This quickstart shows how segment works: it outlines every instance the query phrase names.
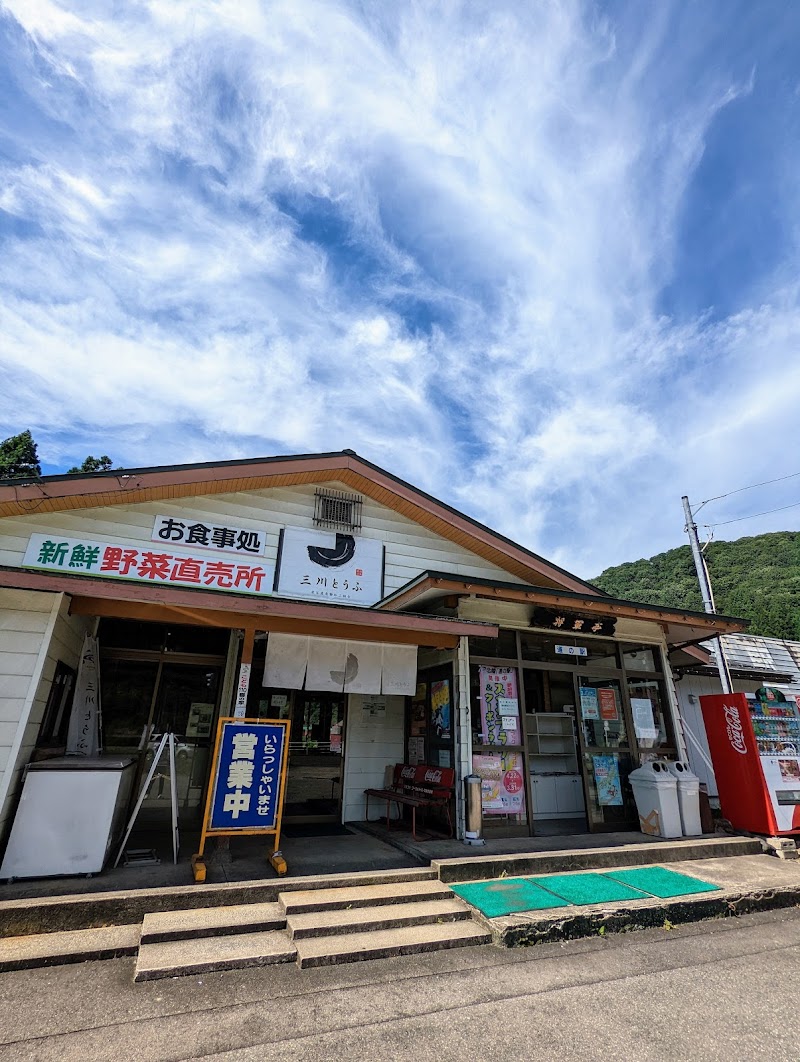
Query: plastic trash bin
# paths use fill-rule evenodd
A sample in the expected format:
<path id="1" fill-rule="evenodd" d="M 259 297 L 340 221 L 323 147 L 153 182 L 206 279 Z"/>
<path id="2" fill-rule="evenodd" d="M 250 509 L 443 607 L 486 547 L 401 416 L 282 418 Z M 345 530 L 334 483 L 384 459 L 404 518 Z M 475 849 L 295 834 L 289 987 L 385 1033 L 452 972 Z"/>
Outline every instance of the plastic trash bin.
<path id="1" fill-rule="evenodd" d="M 680 761 L 662 761 L 665 765 L 670 774 L 676 778 L 679 809 L 682 828 L 684 836 L 697 836 L 703 833 L 700 811 L 700 785 L 699 778 L 691 770 L 687 762 Z"/>
<path id="2" fill-rule="evenodd" d="M 486 845 L 482 835 L 483 828 L 482 813 L 482 779 L 476 775 L 469 775 L 464 780 L 465 804 L 465 831 L 464 844 L 478 846 Z"/>
<path id="3" fill-rule="evenodd" d="M 631 772 L 629 776 L 639 816 L 640 827 L 643 833 L 653 836 L 661 836 L 667 838 L 682 837 L 682 830 L 677 788 L 677 778 L 669 770 L 664 761 L 652 761 Z"/>

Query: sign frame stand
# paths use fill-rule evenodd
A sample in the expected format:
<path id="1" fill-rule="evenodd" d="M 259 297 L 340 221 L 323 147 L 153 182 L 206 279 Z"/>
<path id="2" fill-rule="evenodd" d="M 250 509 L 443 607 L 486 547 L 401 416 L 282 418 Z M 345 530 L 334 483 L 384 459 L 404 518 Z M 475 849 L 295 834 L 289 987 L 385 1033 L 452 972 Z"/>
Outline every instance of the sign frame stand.
<path id="1" fill-rule="evenodd" d="M 291 723 L 289 719 L 278 720 L 247 717 L 228 716 L 218 718 L 212 761 L 212 767 L 209 779 L 202 827 L 198 851 L 192 856 L 191 863 L 194 883 L 203 883 L 206 879 L 207 868 L 204 854 L 207 837 L 228 837 L 238 835 L 261 835 L 273 838 L 272 852 L 268 854 L 268 860 L 280 877 L 287 873 L 288 867 L 280 849 L 280 839 L 288 769 Z M 233 829 L 219 829 L 211 826 L 212 805 L 216 789 L 220 760 L 220 750 L 225 724 L 282 727 L 285 731 L 284 748 L 280 771 L 278 795 L 274 827 L 262 828 L 245 827 Z"/>
<path id="2" fill-rule="evenodd" d="M 141 789 L 135 806 L 129 820 L 126 831 L 113 866 L 117 867 L 156 771 L 158 767 L 165 748 L 168 744 L 169 752 L 169 766 L 173 855 L 173 863 L 177 864 L 180 847 L 178 816 L 177 783 L 175 753 L 175 733 L 168 732 L 163 734 L 156 750 L 149 770 Z"/>

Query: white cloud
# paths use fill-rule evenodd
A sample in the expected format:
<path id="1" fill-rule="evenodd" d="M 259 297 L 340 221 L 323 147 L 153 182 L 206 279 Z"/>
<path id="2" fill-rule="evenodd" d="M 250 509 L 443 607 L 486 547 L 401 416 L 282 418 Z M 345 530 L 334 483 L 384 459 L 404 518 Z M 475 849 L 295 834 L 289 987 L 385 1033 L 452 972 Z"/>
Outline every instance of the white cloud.
<path id="1" fill-rule="evenodd" d="M 743 305 L 727 320 L 668 320 L 659 308 L 660 291 L 673 278 L 686 192 L 701 159 L 710 127 L 725 106 L 753 89 L 753 79 L 670 49 L 674 9 L 662 4 L 646 25 L 618 27 L 579 2 L 363 5 L 312 0 L 87 4 L 75 11 L 47 0 L 5 0 L 37 58 L 32 67 L 22 49 L 10 57 L 29 98 L 30 126 L 0 169 L 0 207 L 31 228 L 8 239 L 0 265 L 0 366 L 10 385 L 0 395 L 0 432 L 32 427 L 45 461 L 64 462 L 98 449 L 129 465 L 350 447 L 588 578 L 605 566 L 681 543 L 680 494 L 706 496 L 787 464 L 785 441 L 774 430 L 775 414 L 792 419 L 800 397 L 797 290 L 764 276 L 761 306 Z"/>

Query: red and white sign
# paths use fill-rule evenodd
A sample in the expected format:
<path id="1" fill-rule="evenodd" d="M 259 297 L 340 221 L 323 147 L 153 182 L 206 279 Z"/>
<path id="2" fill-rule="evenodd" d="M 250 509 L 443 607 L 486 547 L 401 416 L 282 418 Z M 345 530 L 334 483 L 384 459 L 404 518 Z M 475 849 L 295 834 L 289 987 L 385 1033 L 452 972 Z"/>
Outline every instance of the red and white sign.
<path id="1" fill-rule="evenodd" d="M 274 567 L 259 560 L 220 560 L 209 555 L 207 551 L 195 553 L 184 550 L 163 549 L 68 538 L 52 535 L 31 535 L 22 563 L 23 567 L 60 572 L 64 574 L 128 580 L 159 585 L 170 585 L 208 590 L 261 595 L 271 595 L 274 575 Z"/>

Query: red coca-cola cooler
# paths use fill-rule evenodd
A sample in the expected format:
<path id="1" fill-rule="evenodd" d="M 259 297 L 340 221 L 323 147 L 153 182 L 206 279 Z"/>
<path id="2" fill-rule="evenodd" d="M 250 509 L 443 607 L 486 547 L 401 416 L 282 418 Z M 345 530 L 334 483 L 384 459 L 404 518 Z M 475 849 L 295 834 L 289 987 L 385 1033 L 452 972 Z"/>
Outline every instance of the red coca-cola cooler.
<path id="1" fill-rule="evenodd" d="M 794 700 L 782 699 L 771 689 L 769 699 L 758 699 L 751 694 L 737 693 L 701 696 L 700 701 L 723 814 L 736 829 L 768 835 L 800 832 L 800 709 Z"/>

